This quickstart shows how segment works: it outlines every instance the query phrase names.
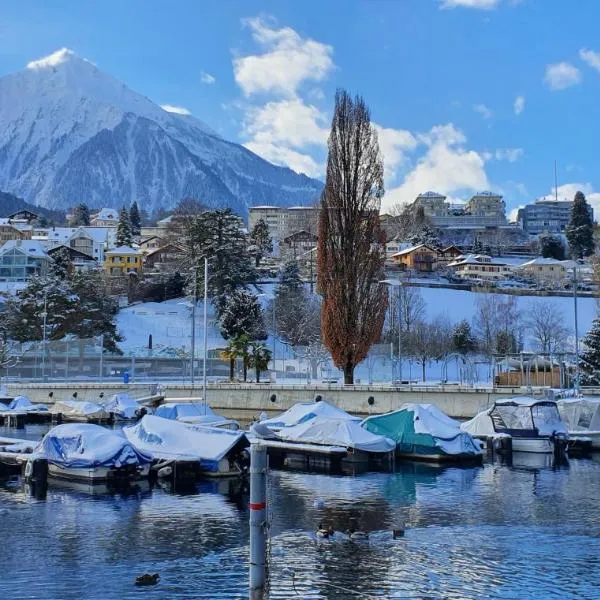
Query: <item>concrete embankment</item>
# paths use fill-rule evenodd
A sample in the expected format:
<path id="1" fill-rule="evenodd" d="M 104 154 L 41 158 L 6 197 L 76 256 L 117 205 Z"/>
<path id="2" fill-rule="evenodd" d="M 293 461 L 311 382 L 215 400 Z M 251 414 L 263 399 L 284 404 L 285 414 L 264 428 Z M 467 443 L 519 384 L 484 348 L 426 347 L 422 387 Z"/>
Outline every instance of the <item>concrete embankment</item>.
<path id="1" fill-rule="evenodd" d="M 398 408 L 405 403 L 432 403 L 454 418 L 470 418 L 493 403 L 496 399 L 525 394 L 525 388 L 481 388 L 452 385 L 440 386 L 358 386 L 311 385 L 245 384 L 211 383 L 208 388 L 208 402 L 213 409 L 226 416 L 246 421 L 260 412 L 276 413 L 285 410 L 297 402 L 312 401 L 318 395 L 351 413 L 361 415 L 384 413 Z M 128 392 L 135 397 L 148 396 L 155 392 L 156 384 L 142 383 L 125 384 L 121 383 L 79 382 L 74 383 L 11 383 L 7 385 L 10 395 L 27 395 L 33 403 L 41 402 L 50 403 L 58 400 L 71 399 L 75 391 L 79 400 L 96 401 L 102 391 L 105 396 L 120 392 Z M 162 386 L 168 401 L 198 399 L 202 394 L 202 385 L 164 384 Z M 534 389 L 535 395 L 543 395 L 543 389 Z"/>

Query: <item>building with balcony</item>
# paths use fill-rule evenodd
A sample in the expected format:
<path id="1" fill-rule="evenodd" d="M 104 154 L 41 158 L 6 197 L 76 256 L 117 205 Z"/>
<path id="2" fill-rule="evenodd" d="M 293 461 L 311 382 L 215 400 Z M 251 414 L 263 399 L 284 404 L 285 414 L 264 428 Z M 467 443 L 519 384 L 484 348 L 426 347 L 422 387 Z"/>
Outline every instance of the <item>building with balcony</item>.
<path id="1" fill-rule="evenodd" d="M 455 261 L 448 263 L 447 267 L 453 270 L 455 275 L 463 279 L 497 280 L 503 279 L 512 274 L 513 270 L 513 266 L 499 259 L 494 259 L 490 256 L 478 254 L 470 254 L 458 257 Z"/>
<path id="2" fill-rule="evenodd" d="M 394 261 L 402 270 L 409 270 L 418 273 L 430 273 L 436 271 L 438 264 L 438 250 L 425 244 L 419 244 L 400 251 L 393 256 Z"/>
<path id="3" fill-rule="evenodd" d="M 123 275 L 130 273 L 141 273 L 142 269 L 142 259 L 143 253 L 139 250 L 126 246 L 122 246 L 108 250 L 104 252 L 104 259 L 103 268 L 106 274 L 114 276 Z"/>
<path id="4" fill-rule="evenodd" d="M 554 200 L 540 199 L 519 209 L 517 217 L 518 223 L 523 230 L 530 234 L 535 235 L 546 233 L 564 233 L 570 221 L 573 202 L 566 200 L 558 201 Z M 594 217 L 592 208 L 588 203 L 588 209 L 591 220 L 593 221 Z"/>
<path id="5" fill-rule="evenodd" d="M 8 240 L 0 249 L 0 281 L 7 282 L 25 282 L 31 277 L 37 275 L 46 275 L 48 272 L 48 266 L 51 260 L 41 243 L 30 240 Z"/>

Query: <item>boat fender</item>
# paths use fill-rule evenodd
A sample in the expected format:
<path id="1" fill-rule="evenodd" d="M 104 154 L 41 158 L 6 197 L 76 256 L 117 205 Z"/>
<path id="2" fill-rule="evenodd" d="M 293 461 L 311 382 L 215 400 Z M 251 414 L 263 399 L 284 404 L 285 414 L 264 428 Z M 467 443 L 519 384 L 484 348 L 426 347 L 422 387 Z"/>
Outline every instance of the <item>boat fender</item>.
<path id="1" fill-rule="evenodd" d="M 374 396 L 369 396 L 367 401 L 369 405 L 369 406 L 373 406 L 375 402 Z"/>
<path id="2" fill-rule="evenodd" d="M 321 402 L 322 400 L 322 396 L 320 395 L 316 395 L 314 399 L 314 402 Z"/>
<path id="3" fill-rule="evenodd" d="M 33 461 L 30 460 L 26 462 L 25 471 L 24 475 L 26 480 L 30 479 L 33 472 Z"/>
<path id="4" fill-rule="evenodd" d="M 173 470 L 172 466 L 165 466 L 158 470 L 157 474 L 159 478 L 169 477 L 173 474 Z"/>
<path id="5" fill-rule="evenodd" d="M 271 394 L 270 399 L 271 402 L 274 403 L 276 402 L 277 398 L 276 394 Z"/>

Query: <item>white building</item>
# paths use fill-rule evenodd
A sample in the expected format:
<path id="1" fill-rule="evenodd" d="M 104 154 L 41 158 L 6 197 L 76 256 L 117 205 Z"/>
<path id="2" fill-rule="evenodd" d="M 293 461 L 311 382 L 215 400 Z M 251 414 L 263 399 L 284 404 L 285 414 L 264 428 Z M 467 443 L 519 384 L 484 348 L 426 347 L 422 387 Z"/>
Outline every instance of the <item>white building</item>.
<path id="1" fill-rule="evenodd" d="M 101 227 L 116 227 L 118 223 L 119 215 L 118 211 L 116 209 L 108 208 L 102 208 L 97 214 L 93 215 L 90 221 L 90 226 Z"/>
<path id="2" fill-rule="evenodd" d="M 477 254 L 467 254 L 469 255 L 460 256 L 454 261 L 448 263 L 447 267 L 453 270 L 456 276 L 465 279 L 473 279 L 494 280 L 503 279 L 513 273 L 513 266 L 499 259 L 494 259 L 490 256 Z"/>
<path id="3" fill-rule="evenodd" d="M 91 227 L 81 226 L 76 228 L 64 227 L 56 227 L 49 229 L 35 229 L 33 239 L 43 244 L 48 250 L 60 245 L 64 245 L 89 255 L 101 264 L 104 260 L 104 254 L 105 250 L 115 245 L 116 233 L 116 229 L 107 227 Z"/>
<path id="4" fill-rule="evenodd" d="M 32 275 L 46 275 L 48 271 L 48 266 L 51 260 L 47 254 L 43 245 L 36 241 L 30 240 L 8 240 L 0 249 L 0 281 L 5 282 L 26 282 Z"/>

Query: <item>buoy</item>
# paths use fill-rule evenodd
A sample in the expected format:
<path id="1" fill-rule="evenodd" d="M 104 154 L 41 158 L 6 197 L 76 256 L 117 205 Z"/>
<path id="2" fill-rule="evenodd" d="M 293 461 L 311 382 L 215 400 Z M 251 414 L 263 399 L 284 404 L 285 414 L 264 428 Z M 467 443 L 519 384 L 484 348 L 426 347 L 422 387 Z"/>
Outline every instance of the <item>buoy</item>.
<path id="1" fill-rule="evenodd" d="M 173 474 L 173 470 L 172 466 L 165 466 L 158 470 L 157 474 L 159 478 L 162 478 L 169 477 Z"/>
<path id="2" fill-rule="evenodd" d="M 140 586 L 156 585 L 160 577 L 158 573 L 150 574 L 147 573 L 141 576 L 137 577 L 136 576 L 135 585 Z"/>
<path id="3" fill-rule="evenodd" d="M 346 532 L 351 540 L 368 540 L 369 536 L 368 533 L 363 532 L 354 530 L 353 527 Z"/>

